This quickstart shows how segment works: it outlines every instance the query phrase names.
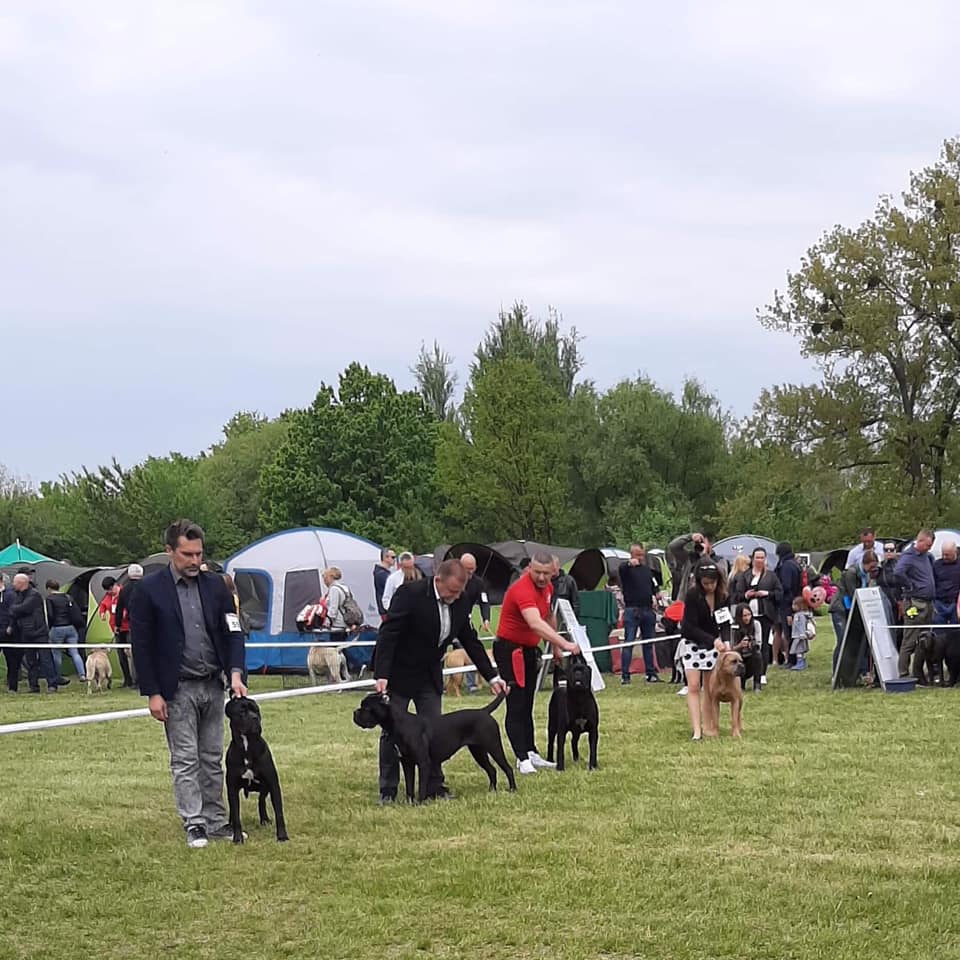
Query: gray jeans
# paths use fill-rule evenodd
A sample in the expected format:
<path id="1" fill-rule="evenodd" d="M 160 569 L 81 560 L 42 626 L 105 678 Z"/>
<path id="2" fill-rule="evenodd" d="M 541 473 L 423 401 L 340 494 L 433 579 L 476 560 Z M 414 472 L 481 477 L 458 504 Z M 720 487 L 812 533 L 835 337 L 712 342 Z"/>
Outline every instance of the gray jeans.
<path id="1" fill-rule="evenodd" d="M 168 719 L 164 725 L 170 751 L 175 803 L 185 828 L 200 826 L 209 831 L 215 830 L 227 823 L 227 814 L 223 800 L 224 689 L 220 681 L 181 680 L 174 698 L 168 702 Z"/>

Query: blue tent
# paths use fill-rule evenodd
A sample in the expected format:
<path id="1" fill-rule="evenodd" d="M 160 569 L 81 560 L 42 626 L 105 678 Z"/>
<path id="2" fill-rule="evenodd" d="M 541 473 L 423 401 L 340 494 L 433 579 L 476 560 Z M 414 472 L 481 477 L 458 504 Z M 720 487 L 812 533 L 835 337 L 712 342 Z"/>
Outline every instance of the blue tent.
<path id="1" fill-rule="evenodd" d="M 305 672 L 308 647 L 284 647 L 284 644 L 312 639 L 313 635 L 304 636 L 297 630 L 296 617 L 306 604 L 316 603 L 325 592 L 321 577 L 324 568 L 336 565 L 342 572 L 342 583 L 349 588 L 374 632 L 380 621 L 373 588 L 373 570 L 380 557 L 380 547 L 368 540 L 342 531 L 311 527 L 282 531 L 251 544 L 229 558 L 224 564 L 224 570 L 233 576 L 244 613 L 251 623 L 250 642 L 277 642 L 275 647 L 247 649 L 247 671 Z M 355 666 L 360 662 L 369 662 L 372 648 L 352 648 L 347 659 Z M 326 638 L 322 635 L 316 635 L 318 643 Z"/>

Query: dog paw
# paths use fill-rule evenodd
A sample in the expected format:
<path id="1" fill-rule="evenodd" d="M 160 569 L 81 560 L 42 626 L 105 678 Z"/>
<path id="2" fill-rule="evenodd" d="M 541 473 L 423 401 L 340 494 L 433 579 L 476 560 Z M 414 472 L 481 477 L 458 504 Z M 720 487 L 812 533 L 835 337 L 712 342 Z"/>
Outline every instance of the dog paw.
<path id="1" fill-rule="evenodd" d="M 231 841 L 235 844 L 243 844 L 244 842 L 243 833 L 238 834 L 234 834 L 233 841 Z"/>
<path id="2" fill-rule="evenodd" d="M 260 826 L 264 826 L 272 824 L 271 823 L 270 817 L 266 817 L 260 820 Z"/>
<path id="3" fill-rule="evenodd" d="M 286 832 L 278 833 L 277 838 L 277 842 L 288 842 L 289 838 Z"/>

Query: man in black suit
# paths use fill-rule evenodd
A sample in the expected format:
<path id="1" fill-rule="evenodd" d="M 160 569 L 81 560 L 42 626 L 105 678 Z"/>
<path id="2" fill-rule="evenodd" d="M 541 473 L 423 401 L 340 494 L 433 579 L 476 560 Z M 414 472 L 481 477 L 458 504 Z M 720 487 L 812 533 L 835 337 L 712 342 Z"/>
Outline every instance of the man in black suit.
<path id="1" fill-rule="evenodd" d="M 187 519 L 173 522 L 166 532 L 166 549 L 171 565 L 143 579 L 132 599 L 130 629 L 141 694 L 148 697 L 151 716 L 164 723 L 170 753 L 176 806 L 185 826 L 188 847 L 205 848 L 209 839 L 233 839 L 223 799 L 224 682 L 227 677 L 234 696 L 245 696 L 243 635 L 233 601 L 220 575 L 201 571 L 204 530 Z"/>
<path id="2" fill-rule="evenodd" d="M 470 620 L 470 605 L 463 595 L 468 574 L 459 560 L 446 560 L 438 567 L 434 577 L 406 583 L 399 587 L 391 600 L 388 617 L 380 627 L 374 660 L 375 690 L 379 693 L 389 692 L 392 702 L 407 710 L 412 700 L 418 714 L 429 722 L 440 717 L 443 684 L 442 661 L 446 650 L 456 638 L 490 686 L 493 693 L 506 692 L 507 688 L 491 664 Z M 380 803 L 395 801 L 399 780 L 399 764 L 393 739 L 383 733 L 380 742 Z M 428 796 L 450 795 L 442 782 L 442 771 L 439 764 L 432 770 L 428 790 Z"/>

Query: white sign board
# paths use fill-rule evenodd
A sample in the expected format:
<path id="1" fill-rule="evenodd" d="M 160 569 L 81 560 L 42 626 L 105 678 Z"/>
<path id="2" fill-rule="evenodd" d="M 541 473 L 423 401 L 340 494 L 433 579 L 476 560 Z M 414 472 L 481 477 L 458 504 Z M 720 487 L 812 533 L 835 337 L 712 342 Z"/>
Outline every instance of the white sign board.
<path id="1" fill-rule="evenodd" d="M 584 658 L 591 668 L 591 685 L 594 693 L 605 689 L 605 682 L 595 659 L 587 632 L 585 627 L 580 624 L 568 600 L 560 599 L 557 603 L 557 614 L 559 619 L 563 621 L 570 639 L 579 645 Z"/>
<path id="2" fill-rule="evenodd" d="M 898 679 L 898 653 L 889 625 L 887 613 L 882 592 L 878 587 L 859 588 L 854 595 L 853 604 L 849 613 L 832 684 L 833 688 L 858 685 L 861 657 L 864 646 L 868 643 L 881 684 L 885 689 L 889 681 Z"/>

